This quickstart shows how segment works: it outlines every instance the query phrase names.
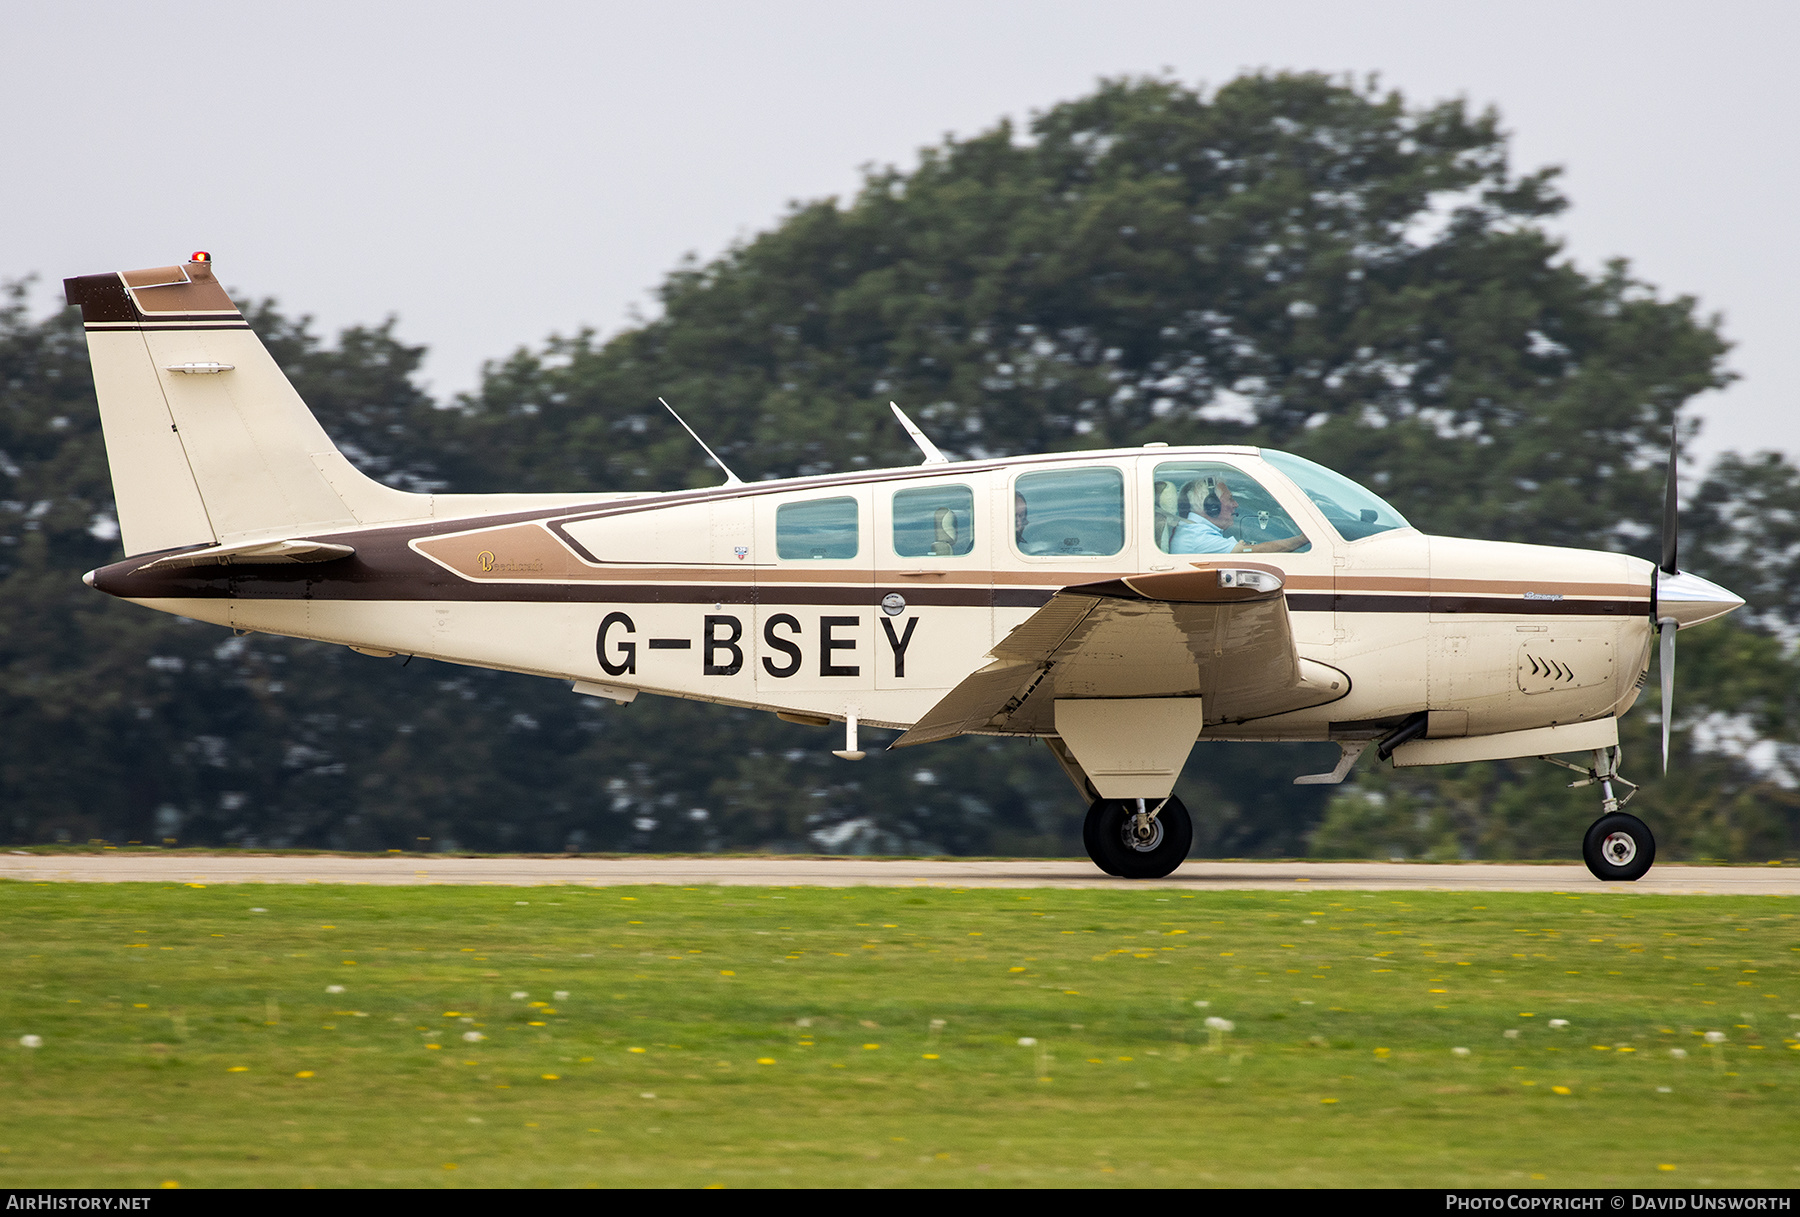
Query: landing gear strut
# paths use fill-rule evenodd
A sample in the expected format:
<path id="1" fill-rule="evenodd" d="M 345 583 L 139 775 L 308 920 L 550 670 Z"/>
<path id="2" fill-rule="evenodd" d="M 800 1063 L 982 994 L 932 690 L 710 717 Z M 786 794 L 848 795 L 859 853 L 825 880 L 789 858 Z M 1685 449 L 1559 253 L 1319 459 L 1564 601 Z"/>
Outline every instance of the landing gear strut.
<path id="1" fill-rule="evenodd" d="M 1126 878 L 1161 878 L 1173 872 L 1187 856 L 1192 843 L 1192 823 L 1186 808 L 1179 799 L 1171 795 L 1166 799 L 1100 799 L 1091 804 L 1083 828 L 1084 845 L 1091 859 L 1106 873 Z"/>
<path id="2" fill-rule="evenodd" d="M 1636 881 L 1650 870 L 1655 858 L 1655 839 L 1643 821 L 1621 810 L 1639 788 L 1619 775 L 1620 748 L 1595 749 L 1593 767 L 1583 767 L 1552 757 L 1539 758 L 1586 776 L 1569 784 L 1571 789 L 1599 783 L 1603 795 L 1602 814 L 1587 830 L 1583 843 L 1583 859 L 1591 873 L 1603 881 Z M 1626 790 L 1622 799 L 1614 794 L 1615 783 Z"/>

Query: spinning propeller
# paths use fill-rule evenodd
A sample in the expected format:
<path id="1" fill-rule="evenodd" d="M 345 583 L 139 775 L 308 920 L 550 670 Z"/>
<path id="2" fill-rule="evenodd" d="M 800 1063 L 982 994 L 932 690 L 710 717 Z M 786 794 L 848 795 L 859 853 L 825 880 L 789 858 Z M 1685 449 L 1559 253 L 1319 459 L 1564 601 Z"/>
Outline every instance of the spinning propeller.
<path id="1" fill-rule="evenodd" d="M 1724 615 L 1745 602 L 1724 588 L 1678 568 L 1678 502 L 1677 481 L 1678 429 L 1672 429 L 1662 530 L 1662 557 L 1658 568 L 1651 615 L 1660 636 L 1660 671 L 1663 767 L 1667 773 L 1673 712 L 1674 670 L 1677 630 Z"/>
<path id="2" fill-rule="evenodd" d="M 1663 771 L 1668 771 L 1673 705 L 1675 649 L 1679 623 L 1675 618 L 1659 616 L 1663 579 L 1680 575 L 1677 563 L 1678 549 L 1678 428 L 1672 425 L 1670 454 L 1666 478 L 1665 499 L 1662 532 L 1662 557 L 1657 576 L 1657 595 L 1651 604 L 1660 638 L 1660 669 Z"/>

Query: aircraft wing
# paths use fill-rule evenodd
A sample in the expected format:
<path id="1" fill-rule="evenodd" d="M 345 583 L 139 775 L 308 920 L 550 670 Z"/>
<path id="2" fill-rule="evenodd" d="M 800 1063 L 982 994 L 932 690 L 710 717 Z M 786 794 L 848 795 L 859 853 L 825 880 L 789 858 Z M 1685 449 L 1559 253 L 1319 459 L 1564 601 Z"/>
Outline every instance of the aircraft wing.
<path id="1" fill-rule="evenodd" d="M 1259 563 L 1222 561 L 1188 570 L 1140 575 L 1062 589 L 989 652 L 992 662 L 965 678 L 891 746 L 898 748 L 968 733 L 1054 735 L 1057 699 L 1201 697 L 1207 723 L 1239 722 L 1326 703 L 1348 694 L 1349 677 L 1329 666 L 1301 658 L 1295 649 L 1280 569 Z"/>

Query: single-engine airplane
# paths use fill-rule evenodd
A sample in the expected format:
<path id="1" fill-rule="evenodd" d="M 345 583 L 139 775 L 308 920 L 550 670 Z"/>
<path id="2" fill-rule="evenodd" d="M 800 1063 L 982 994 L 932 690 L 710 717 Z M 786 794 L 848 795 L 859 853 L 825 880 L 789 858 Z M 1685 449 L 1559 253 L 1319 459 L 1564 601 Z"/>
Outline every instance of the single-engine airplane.
<path id="1" fill-rule="evenodd" d="M 771 710 L 790 722 L 845 726 L 843 759 L 861 760 L 860 727 L 900 728 L 899 748 L 970 733 L 1042 738 L 1089 806 L 1083 838 L 1094 863 L 1115 876 L 1152 879 L 1173 872 L 1191 847 L 1191 819 L 1172 789 L 1197 739 L 1337 742 L 1337 768 L 1296 782 L 1339 783 L 1367 747 L 1399 767 L 1542 756 L 1601 786 L 1602 813 L 1585 834 L 1583 857 L 1600 880 L 1637 880 L 1655 857 L 1651 830 L 1621 809 L 1636 788 L 1619 775 L 1618 723 L 1646 682 L 1653 637 L 1660 635 L 1665 768 L 1676 632 L 1739 608 L 1738 596 L 1677 568 L 1675 466 L 1671 452 L 1661 566 L 1622 554 L 1427 536 L 1371 491 L 1313 462 L 1268 448 L 1162 446 L 951 462 L 894 406 L 925 458 L 918 466 L 749 483 L 663 493 L 435 494 L 401 492 L 361 474 L 333 444 L 217 281 L 206 253 L 184 264 L 66 279 L 66 300 L 82 309 L 126 559 L 85 575 L 88 585 L 143 606 L 235 629 L 340 643 L 370 656 L 412 656 L 571 680 L 574 691 L 627 703 L 644 692 Z"/>

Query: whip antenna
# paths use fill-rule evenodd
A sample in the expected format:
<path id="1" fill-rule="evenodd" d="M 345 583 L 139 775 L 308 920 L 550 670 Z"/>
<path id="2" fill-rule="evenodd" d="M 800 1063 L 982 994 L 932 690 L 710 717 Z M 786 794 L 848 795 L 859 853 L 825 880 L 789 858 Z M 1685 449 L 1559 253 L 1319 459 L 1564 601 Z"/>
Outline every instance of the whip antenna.
<path id="1" fill-rule="evenodd" d="M 949 463 L 948 459 L 916 425 L 906 415 L 895 402 L 890 402 L 891 409 L 909 436 L 923 453 L 925 458 L 922 463 L 927 465 Z"/>
<path id="2" fill-rule="evenodd" d="M 663 398 L 659 397 L 658 400 L 726 475 L 725 485 L 743 485 L 743 481 L 734 473 Z"/>

